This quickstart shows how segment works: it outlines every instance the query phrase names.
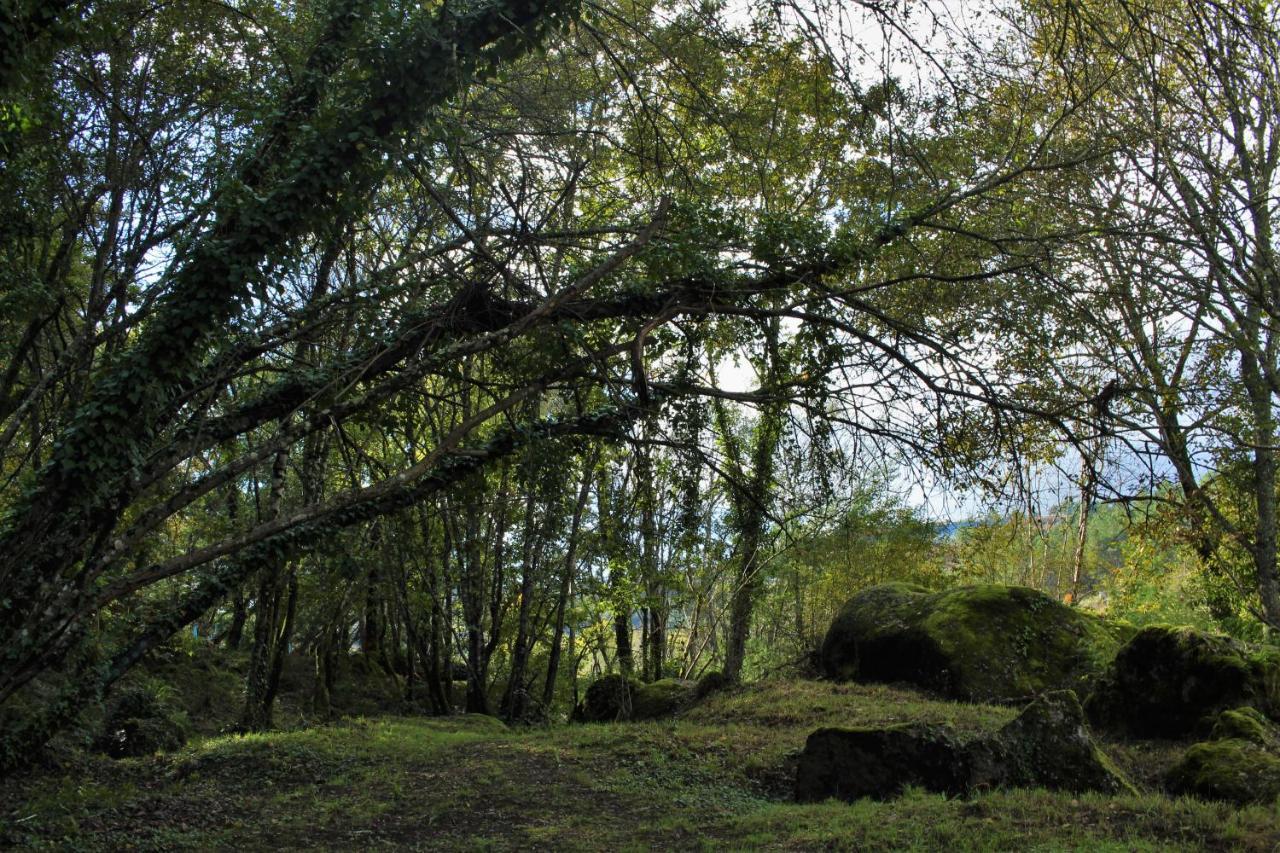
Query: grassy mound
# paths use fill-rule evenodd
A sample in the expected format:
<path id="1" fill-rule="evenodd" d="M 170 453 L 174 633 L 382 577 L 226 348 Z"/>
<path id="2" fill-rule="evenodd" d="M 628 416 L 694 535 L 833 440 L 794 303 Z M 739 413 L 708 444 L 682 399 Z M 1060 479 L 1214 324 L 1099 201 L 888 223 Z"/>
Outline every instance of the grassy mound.
<path id="1" fill-rule="evenodd" d="M 0 845 L 89 849 L 345 849 L 391 846 L 439 850 L 555 848 L 559 850 L 632 849 L 977 849 L 1270 850 L 1280 843 L 1280 823 L 1274 806 L 1232 807 L 1224 803 L 1170 798 L 1152 790 L 1118 796 L 1054 793 L 1036 789 L 998 790 L 957 799 L 910 789 L 894 800 L 797 804 L 790 800 L 795 760 L 809 733 L 821 725 L 878 726 L 921 720 L 975 734 L 998 729 L 1016 715 L 1011 708 L 936 701 L 918 692 L 877 685 L 777 681 L 717 692 L 677 717 L 650 722 L 510 729 L 488 718 L 380 718 L 256 736 L 208 738 L 171 755 L 124 759 L 86 758 L 76 773 L 34 775 L 0 781 Z"/>

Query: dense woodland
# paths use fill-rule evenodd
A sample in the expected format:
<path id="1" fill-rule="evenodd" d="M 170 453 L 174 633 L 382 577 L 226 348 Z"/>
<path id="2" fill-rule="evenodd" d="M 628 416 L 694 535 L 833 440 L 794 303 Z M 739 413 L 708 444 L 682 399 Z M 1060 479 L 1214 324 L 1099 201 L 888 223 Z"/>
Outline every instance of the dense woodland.
<path id="1" fill-rule="evenodd" d="M 288 0 L 3 0 L 0 28 L 0 767 L 15 771 L 106 704 L 159 655 L 217 655 L 237 668 L 236 732 L 272 730 L 283 680 L 309 724 L 330 719 L 352 658 L 392 686 L 396 711 L 437 717 L 470 711 L 528 725 L 564 722 L 600 675 L 750 682 L 809 669 L 841 604 L 860 589 L 898 580 L 938 590 L 991 582 L 1032 587 L 1071 607 L 1137 626 L 1174 622 L 1266 645 L 1280 629 L 1277 454 L 1280 404 L 1280 7 L 1270 0 L 995 0 L 979 3 L 671 0 Z"/>

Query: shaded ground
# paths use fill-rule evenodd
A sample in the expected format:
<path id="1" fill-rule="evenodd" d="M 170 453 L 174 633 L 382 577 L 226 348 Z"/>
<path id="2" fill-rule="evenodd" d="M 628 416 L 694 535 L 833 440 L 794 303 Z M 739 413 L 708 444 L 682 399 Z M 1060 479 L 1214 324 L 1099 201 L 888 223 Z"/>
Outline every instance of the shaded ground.
<path id="1" fill-rule="evenodd" d="M 963 801 L 915 791 L 891 802 L 833 803 L 801 806 L 788 802 L 795 757 L 810 730 L 825 724 L 871 725 L 908 720 L 945 721 L 968 733 L 996 727 L 1013 715 L 1011 709 L 933 701 L 915 692 L 886 687 L 781 681 L 713 697 L 677 720 L 642 724 L 602 724 L 513 731 L 488 718 L 383 718 L 253 737 L 207 739 L 173 755 L 120 761 L 95 758 L 57 775 L 39 775 L 0 782 L 0 845 L 81 849 L 263 849 L 398 847 L 434 850 L 579 849 L 1074 849 L 1275 849 L 1280 843 L 1280 811 L 1275 806 L 1244 809 L 1148 793 L 1134 797 L 1070 796 L 1038 791 L 994 792 Z M 1177 753 L 1177 748 L 1112 746 L 1112 753 L 1141 781 L 1154 778 Z"/>

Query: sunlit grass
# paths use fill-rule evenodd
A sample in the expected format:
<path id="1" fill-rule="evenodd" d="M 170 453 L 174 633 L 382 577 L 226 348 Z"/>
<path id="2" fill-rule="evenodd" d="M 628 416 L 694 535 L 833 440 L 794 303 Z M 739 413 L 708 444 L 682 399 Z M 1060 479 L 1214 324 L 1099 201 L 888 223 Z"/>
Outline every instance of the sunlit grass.
<path id="1" fill-rule="evenodd" d="M 1130 797 L 1076 796 L 1033 790 L 998 791 L 958 800 L 914 790 L 893 801 L 799 805 L 788 802 L 795 758 L 808 732 L 822 724 L 881 725 L 910 719 L 949 723 L 963 734 L 995 729 L 1015 713 L 1008 708 L 940 702 L 910 690 L 801 681 L 780 681 L 716 695 L 678 719 L 651 722 L 510 729 L 489 718 L 376 718 L 287 732 L 208 738 L 173 755 L 121 761 L 89 760 L 76 780 L 47 775 L 0 787 L 0 843 L 52 848 L 226 849 L 301 848 L 353 849 L 375 845 L 444 850 L 553 848 L 558 850 L 631 849 L 1025 849 L 1068 850 L 1273 849 L 1280 840 L 1280 811 L 1275 807 L 1234 808 L 1150 792 Z M 1130 761 L 1149 760 L 1138 750 Z"/>

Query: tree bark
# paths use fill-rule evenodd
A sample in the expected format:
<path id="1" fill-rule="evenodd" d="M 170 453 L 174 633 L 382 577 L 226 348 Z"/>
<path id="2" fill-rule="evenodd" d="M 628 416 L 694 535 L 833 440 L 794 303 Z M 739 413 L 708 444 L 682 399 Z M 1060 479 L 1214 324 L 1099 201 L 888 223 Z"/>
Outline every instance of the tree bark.
<path id="1" fill-rule="evenodd" d="M 536 566 L 537 540 L 538 536 L 535 511 L 537 492 L 531 477 L 526 477 L 523 485 L 526 491 L 523 530 L 521 579 L 517 619 L 517 631 L 512 650 L 512 662 L 507 685 L 502 702 L 502 714 L 509 719 L 523 719 L 528 711 L 528 698 L 527 667 L 532 642 L 530 628 Z"/>
<path id="2" fill-rule="evenodd" d="M 281 607 L 282 599 L 288 580 L 285 576 L 287 568 L 276 561 L 261 569 L 254 609 L 254 639 L 246 678 L 245 703 L 241 719 L 241 728 L 246 731 L 262 731 L 270 728 L 272 721 L 272 700 L 274 693 L 271 684 L 281 626 L 278 621 L 284 617 Z M 276 455 L 272 470 L 267 516 L 271 518 L 278 517 L 283 497 L 287 453 L 281 451 Z"/>
<path id="3" fill-rule="evenodd" d="M 567 606 L 570 599 L 577 570 L 577 552 L 581 523 L 589 496 L 590 486 L 599 456 L 599 450 L 594 448 L 589 458 L 584 463 L 583 474 L 567 541 L 567 547 L 555 611 L 555 625 L 549 653 L 547 671 L 542 700 L 543 707 L 548 709 L 552 707 L 561 656 L 561 645 L 564 639 Z M 569 655 L 572 659 L 572 648 Z"/>
<path id="4" fill-rule="evenodd" d="M 753 433 L 752 466 L 749 483 L 742 483 L 742 465 L 736 465 L 737 481 L 729 487 L 734 500 L 733 516 L 736 521 L 737 544 L 735 558 L 738 565 L 727 634 L 724 675 L 731 683 L 740 680 L 750 631 L 753 608 L 761 582 L 762 548 L 769 504 L 773 487 L 775 458 L 781 437 L 783 410 L 781 402 L 770 402 L 763 407 Z M 777 384 L 781 368 L 778 346 L 779 324 L 775 317 L 766 327 L 767 388 Z M 731 430 L 721 417 L 727 445 L 732 446 Z"/>

